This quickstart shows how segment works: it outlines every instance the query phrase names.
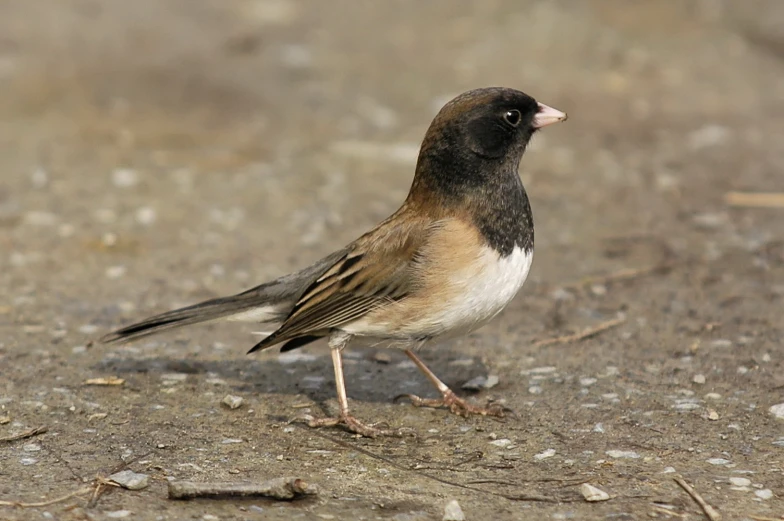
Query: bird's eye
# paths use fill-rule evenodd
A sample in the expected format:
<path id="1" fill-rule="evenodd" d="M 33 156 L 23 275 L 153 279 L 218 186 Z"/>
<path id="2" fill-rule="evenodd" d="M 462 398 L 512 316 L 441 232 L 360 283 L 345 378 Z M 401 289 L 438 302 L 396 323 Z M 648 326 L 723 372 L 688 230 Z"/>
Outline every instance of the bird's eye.
<path id="1" fill-rule="evenodd" d="M 521 115 L 520 111 L 516 110 L 509 110 L 504 114 L 504 118 L 507 123 L 514 127 L 518 126 L 521 120 Z"/>

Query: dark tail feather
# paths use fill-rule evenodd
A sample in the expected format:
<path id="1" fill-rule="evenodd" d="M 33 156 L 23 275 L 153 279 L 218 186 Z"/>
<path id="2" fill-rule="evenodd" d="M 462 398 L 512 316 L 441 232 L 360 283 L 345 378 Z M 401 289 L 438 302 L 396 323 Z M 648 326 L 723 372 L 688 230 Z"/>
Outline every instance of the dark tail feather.
<path id="1" fill-rule="evenodd" d="M 302 347 L 323 337 L 325 335 L 307 335 L 305 336 L 297 337 L 289 340 L 280 348 L 280 352 L 287 352 Z M 265 338 L 252 347 L 247 353 L 248 354 L 261 350 L 263 350 L 271 347 L 278 343 L 274 333 L 273 334 Z"/>
<path id="2" fill-rule="evenodd" d="M 101 343 L 115 343 L 131 341 L 179 327 L 221 319 L 249 311 L 256 307 L 262 307 L 265 303 L 257 298 L 247 298 L 251 295 L 238 295 L 234 296 L 214 299 L 154 316 L 142 321 L 125 327 L 108 334 L 101 338 Z"/>

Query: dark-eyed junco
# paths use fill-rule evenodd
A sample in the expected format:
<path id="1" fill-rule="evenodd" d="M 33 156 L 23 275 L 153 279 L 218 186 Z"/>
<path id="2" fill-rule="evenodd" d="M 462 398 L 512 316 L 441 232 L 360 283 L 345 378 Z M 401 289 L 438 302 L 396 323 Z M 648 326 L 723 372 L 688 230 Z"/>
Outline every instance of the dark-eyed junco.
<path id="1" fill-rule="evenodd" d="M 457 397 L 417 356 L 414 351 L 433 341 L 473 331 L 489 321 L 507 305 L 523 285 L 531 265 L 534 246 L 534 228 L 529 199 L 518 175 L 519 162 L 535 130 L 566 119 L 566 114 L 545 105 L 522 92 L 506 88 L 482 88 L 463 93 L 445 105 L 437 115 L 424 137 L 409 195 L 397 212 L 349 245 L 302 270 L 229 297 L 219 298 L 164 313 L 106 335 L 102 342 L 129 341 L 177 327 L 214 320 L 251 321 L 277 328 L 248 352 L 263 350 L 282 343 L 281 351 L 291 350 L 327 336 L 331 350 L 340 410 L 337 418 L 310 419 L 311 427 L 341 425 L 355 433 L 371 437 L 386 432 L 373 425 L 364 424 L 350 414 L 343 375 L 341 351 L 355 337 L 402 349 L 440 391 L 441 400 L 427 400 L 411 395 L 414 405 L 445 406 L 456 414 L 502 414 L 502 410 L 477 407 Z"/>

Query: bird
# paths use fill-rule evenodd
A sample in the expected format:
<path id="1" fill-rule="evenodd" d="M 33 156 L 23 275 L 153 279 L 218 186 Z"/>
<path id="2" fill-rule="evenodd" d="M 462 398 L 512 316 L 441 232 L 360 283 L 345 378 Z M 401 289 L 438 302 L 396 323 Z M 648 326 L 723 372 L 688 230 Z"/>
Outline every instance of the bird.
<path id="1" fill-rule="evenodd" d="M 459 397 L 422 362 L 417 352 L 426 346 L 476 330 L 501 312 L 523 286 L 533 262 L 534 226 L 530 202 L 517 170 L 532 136 L 541 128 L 567 119 L 567 115 L 518 90 L 504 87 L 487 87 L 466 91 L 445 104 L 434 118 L 423 138 L 408 196 L 396 212 L 351 243 L 307 267 L 232 296 L 216 298 L 154 316 L 102 336 L 102 343 L 126 342 L 184 326 L 221 320 L 255 322 L 273 330 L 247 352 L 251 353 L 279 346 L 282 353 L 326 337 L 331 352 L 339 410 L 335 417 L 306 418 L 310 428 L 337 426 L 357 435 L 369 437 L 395 433 L 357 418 L 350 411 L 343 370 L 342 350 L 354 340 L 402 350 L 442 395 L 439 400 L 407 395 L 415 406 L 444 407 L 461 416 L 472 414 L 503 416 L 504 409 L 474 405 Z"/>

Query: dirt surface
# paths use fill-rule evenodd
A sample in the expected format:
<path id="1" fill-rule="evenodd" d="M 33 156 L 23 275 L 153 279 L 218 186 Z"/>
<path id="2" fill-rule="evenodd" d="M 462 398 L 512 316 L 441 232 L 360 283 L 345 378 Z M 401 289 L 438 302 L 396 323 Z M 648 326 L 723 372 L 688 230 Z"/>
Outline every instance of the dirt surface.
<path id="1" fill-rule="evenodd" d="M 89 494 L 34 509 L 0 506 L 0 519 L 221 519 L 344 519 L 441 520 L 446 502 L 457 499 L 467 519 L 706 519 L 699 506 L 672 478 L 681 476 L 726 519 L 777 519 L 784 514 L 784 422 L 772 412 L 783 399 L 784 208 L 730 207 L 723 197 L 729 191 L 784 192 L 784 43 L 781 4 L 761 1 L 737 3 L 665 0 L 377 2 L 266 0 L 166 0 L 110 1 L 40 0 L 0 3 L 0 373 L 0 438 L 47 426 L 47 433 L 0 443 L 0 501 L 39 502 L 76 492 L 120 467 L 149 475 L 150 486 L 140 491 L 108 489 L 88 507 Z M 323 343 L 286 356 L 243 354 L 256 341 L 251 324 L 192 328 L 119 348 L 88 343 L 112 328 L 179 305 L 238 291 L 298 268 L 340 247 L 396 209 L 408 190 L 420 138 L 442 102 L 465 89 L 489 85 L 517 87 L 570 114 L 570 120 L 539 134 L 520 168 L 535 210 L 537 253 L 527 286 L 499 318 L 474 335 L 424 352 L 436 373 L 457 389 L 476 376 L 498 376 L 498 385 L 467 395 L 479 403 L 500 399 L 517 414 L 500 422 L 392 403 L 398 393 L 434 394 L 428 384 L 400 352 L 348 351 L 348 390 L 358 418 L 411 429 L 406 439 L 357 439 L 337 429 L 314 431 L 287 422 L 307 413 L 322 415 L 334 402 L 332 367 Z M 166 499 L 166 480 L 259 481 L 282 476 L 296 476 L 321 487 L 317 497 L 287 503 L 260 499 L 175 501 Z M 597 327 L 619 317 L 618 324 L 585 339 L 547 346 L 536 342 Z M 609 501 L 588 503 L 579 491 L 586 482 L 609 493 Z M 124 378 L 118 386 L 84 385 L 88 378 Z M 227 394 L 244 399 L 237 410 L 221 405 Z"/>

